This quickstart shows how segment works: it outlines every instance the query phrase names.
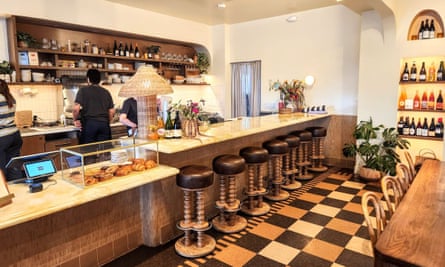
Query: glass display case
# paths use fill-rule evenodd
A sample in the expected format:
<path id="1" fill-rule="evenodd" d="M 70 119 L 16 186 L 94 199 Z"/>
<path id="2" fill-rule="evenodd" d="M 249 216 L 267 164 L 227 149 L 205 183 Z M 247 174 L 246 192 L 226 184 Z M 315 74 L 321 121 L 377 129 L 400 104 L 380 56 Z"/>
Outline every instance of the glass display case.
<path id="1" fill-rule="evenodd" d="M 81 187 L 90 186 L 107 180 L 120 178 L 128 176 L 155 168 L 159 162 L 158 145 L 157 141 L 128 138 L 115 139 L 99 142 L 66 147 L 60 148 L 60 154 L 62 169 L 62 178 L 72 183 Z"/>

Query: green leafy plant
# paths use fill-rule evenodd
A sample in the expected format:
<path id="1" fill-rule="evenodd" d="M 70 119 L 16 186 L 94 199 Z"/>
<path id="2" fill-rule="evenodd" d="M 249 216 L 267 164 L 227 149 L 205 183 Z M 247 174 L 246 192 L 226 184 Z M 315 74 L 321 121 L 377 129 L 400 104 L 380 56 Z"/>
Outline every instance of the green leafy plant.
<path id="1" fill-rule="evenodd" d="M 0 63 L 0 74 L 11 74 L 13 71 L 13 69 L 8 61 L 4 60 Z"/>
<path id="2" fill-rule="evenodd" d="M 353 157 L 358 156 L 363 162 L 365 167 L 379 171 L 384 174 L 396 175 L 396 165 L 400 160 L 400 156 L 396 153 L 396 148 L 404 149 L 408 149 L 410 145 L 409 141 L 401 137 L 395 128 L 386 128 L 382 125 L 374 126 L 371 117 L 368 121 L 361 121 L 356 126 L 353 133 L 353 137 L 357 140 L 353 143 L 345 144 L 343 148 L 343 155 L 347 157 Z"/>
<path id="3" fill-rule="evenodd" d="M 157 54 L 159 53 L 161 47 L 156 45 L 151 45 L 153 46 L 149 46 L 147 49 L 148 53 Z"/>
<path id="4" fill-rule="evenodd" d="M 36 39 L 30 34 L 26 32 L 17 31 L 17 40 L 18 42 L 22 42 L 28 46 L 31 47 L 35 46 L 37 43 Z"/>
<path id="5" fill-rule="evenodd" d="M 197 55 L 197 66 L 200 71 L 200 73 L 205 74 L 207 74 L 209 66 L 210 66 L 210 62 L 208 57 L 206 53 L 200 52 Z"/>

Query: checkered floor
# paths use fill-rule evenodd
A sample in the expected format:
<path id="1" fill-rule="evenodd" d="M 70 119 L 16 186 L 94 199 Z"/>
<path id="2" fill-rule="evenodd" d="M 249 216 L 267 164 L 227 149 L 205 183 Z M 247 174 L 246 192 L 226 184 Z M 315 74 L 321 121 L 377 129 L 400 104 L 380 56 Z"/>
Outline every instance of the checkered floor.
<path id="1" fill-rule="evenodd" d="M 382 192 L 377 184 L 368 184 L 353 178 L 350 170 L 331 168 L 328 172 L 320 175 L 297 190 L 292 192 L 290 198 L 285 201 L 271 203 L 272 209 L 268 214 L 258 217 L 248 217 L 248 226 L 244 231 L 234 234 L 221 234 L 211 229 L 207 234 L 214 236 L 217 241 L 217 248 L 213 253 L 203 258 L 187 259 L 176 254 L 174 250 L 174 242 L 158 248 L 150 248 L 142 247 L 112 262 L 107 266 L 210 266 L 214 267 L 223 266 L 309 266 L 313 267 L 322 266 L 373 266 L 372 248 L 367 229 L 364 225 L 360 202 L 362 194 L 366 191 Z"/>

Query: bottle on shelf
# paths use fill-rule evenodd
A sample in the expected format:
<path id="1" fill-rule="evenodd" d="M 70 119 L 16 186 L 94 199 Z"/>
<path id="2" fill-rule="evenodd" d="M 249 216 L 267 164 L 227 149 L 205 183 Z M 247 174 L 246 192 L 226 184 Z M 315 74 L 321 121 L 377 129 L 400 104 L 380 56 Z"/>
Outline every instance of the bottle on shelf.
<path id="1" fill-rule="evenodd" d="M 406 61 L 405 64 L 404 69 L 401 76 L 401 81 L 409 81 L 409 71 L 408 64 Z"/>
<path id="2" fill-rule="evenodd" d="M 161 116 L 159 114 L 157 117 L 157 133 L 160 139 L 163 139 L 165 136 L 165 125 L 163 120 Z"/>
<path id="3" fill-rule="evenodd" d="M 179 115 L 179 111 L 176 111 L 176 113 L 173 126 L 173 138 L 174 138 L 178 139 L 182 137 L 182 128 L 181 121 Z"/>
<path id="4" fill-rule="evenodd" d="M 443 103 L 442 90 L 439 90 L 439 94 L 436 100 L 436 110 L 443 110 L 444 108 Z"/>
<path id="5" fill-rule="evenodd" d="M 436 70 L 434 62 L 433 61 L 429 67 L 427 80 L 430 82 L 432 82 L 436 81 Z"/>
<path id="6" fill-rule="evenodd" d="M 400 119 L 398 123 L 397 128 L 399 135 L 402 135 L 403 134 L 403 130 L 405 122 L 402 115 L 401 117 L 400 115 Z"/>
<path id="7" fill-rule="evenodd" d="M 119 47 L 119 56 L 124 56 L 125 54 L 124 49 L 122 43 L 123 42 L 120 42 Z"/>
<path id="8" fill-rule="evenodd" d="M 424 21 L 421 21 L 421 24 L 419 28 L 418 35 L 418 39 L 421 40 L 423 39 L 423 35 L 424 27 L 425 23 L 424 25 Z"/>
<path id="9" fill-rule="evenodd" d="M 421 119 L 419 116 L 418 121 L 416 127 L 416 134 L 414 135 L 418 136 L 422 136 L 422 126 Z"/>
<path id="10" fill-rule="evenodd" d="M 436 128 L 434 116 L 431 120 L 431 122 L 428 129 L 428 136 L 431 137 L 435 137 Z"/>
<path id="11" fill-rule="evenodd" d="M 435 30 L 434 19 L 431 19 L 431 21 L 429 29 L 429 37 L 430 39 L 434 39 L 435 37 Z"/>
<path id="12" fill-rule="evenodd" d="M 409 134 L 410 136 L 414 136 L 416 133 L 416 126 L 415 121 L 413 116 L 409 129 Z"/>
<path id="13" fill-rule="evenodd" d="M 422 33 L 422 39 L 429 39 L 430 35 L 429 34 L 429 19 L 427 19 L 425 20 L 424 29 Z"/>
<path id="14" fill-rule="evenodd" d="M 427 119 L 425 116 L 424 121 L 422 127 L 422 132 L 421 136 L 425 136 L 424 137 L 428 136 L 428 127 L 429 129 Z"/>
<path id="15" fill-rule="evenodd" d="M 421 107 L 421 103 L 419 93 L 417 89 L 416 92 L 415 96 L 413 100 L 413 109 L 415 110 L 419 110 Z"/>
<path id="16" fill-rule="evenodd" d="M 443 81 L 445 77 L 444 76 L 444 65 L 443 61 L 440 61 L 440 63 L 437 73 L 436 80 L 439 81 Z"/>
<path id="17" fill-rule="evenodd" d="M 129 48 L 127 43 L 125 43 L 124 54 L 127 58 L 128 56 L 129 58 L 130 54 Z"/>
<path id="18" fill-rule="evenodd" d="M 398 108 L 401 109 L 405 109 L 405 102 L 407 98 L 406 92 L 405 88 L 403 88 L 399 97 Z"/>
<path id="19" fill-rule="evenodd" d="M 409 135 L 410 128 L 409 117 L 407 117 L 409 116 L 405 117 L 405 119 L 402 132 L 403 135 Z"/>
<path id="20" fill-rule="evenodd" d="M 419 72 L 419 81 L 422 82 L 426 81 L 426 73 L 425 62 L 422 62 L 422 64 L 421 68 Z"/>
<path id="21" fill-rule="evenodd" d="M 132 43 L 130 43 L 129 57 L 135 57 L 135 54 L 134 49 Z"/>
<path id="22" fill-rule="evenodd" d="M 137 42 L 135 45 L 135 56 L 136 58 L 140 58 L 140 51 L 139 50 Z"/>
<path id="23" fill-rule="evenodd" d="M 422 110 L 426 110 L 428 107 L 428 97 L 426 91 L 424 91 L 422 96 L 421 103 L 421 108 Z"/>
<path id="24" fill-rule="evenodd" d="M 435 100 L 436 100 L 434 95 L 434 91 L 432 90 L 429 95 L 428 101 L 427 104 L 427 109 L 430 110 L 434 110 L 435 108 Z"/>
<path id="25" fill-rule="evenodd" d="M 443 121 L 441 116 L 439 119 L 438 117 L 438 121 L 436 125 L 435 137 L 438 137 L 443 138 L 444 134 L 443 132 L 444 130 L 444 126 Z"/>
<path id="26" fill-rule="evenodd" d="M 416 81 L 417 79 L 417 68 L 415 62 L 415 60 L 412 64 L 410 72 L 410 81 Z"/>
<path id="27" fill-rule="evenodd" d="M 165 133 L 164 135 L 165 139 L 172 139 L 173 137 L 173 123 L 171 119 L 171 113 L 169 110 L 167 113 L 167 118 L 165 124 Z"/>
<path id="28" fill-rule="evenodd" d="M 116 40 L 114 40 L 114 45 L 113 50 L 114 56 L 119 56 L 119 48 L 118 48 Z"/>

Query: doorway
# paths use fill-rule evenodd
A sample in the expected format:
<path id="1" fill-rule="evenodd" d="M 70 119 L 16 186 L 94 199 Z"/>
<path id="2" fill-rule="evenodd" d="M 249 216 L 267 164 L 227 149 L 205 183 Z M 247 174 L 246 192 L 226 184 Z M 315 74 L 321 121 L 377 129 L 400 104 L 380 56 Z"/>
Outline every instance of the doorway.
<path id="1" fill-rule="evenodd" d="M 240 62 L 231 63 L 231 68 L 232 108 L 232 117 L 246 116 L 248 117 L 260 115 L 261 95 L 261 61 L 257 60 L 258 61 Z"/>

